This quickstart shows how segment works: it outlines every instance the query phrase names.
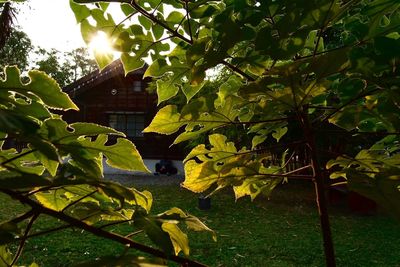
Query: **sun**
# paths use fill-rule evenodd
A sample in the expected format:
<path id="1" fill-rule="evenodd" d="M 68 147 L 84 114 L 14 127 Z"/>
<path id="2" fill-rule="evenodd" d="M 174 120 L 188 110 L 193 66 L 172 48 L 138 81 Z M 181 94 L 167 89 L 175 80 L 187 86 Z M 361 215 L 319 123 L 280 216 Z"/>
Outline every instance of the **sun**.
<path id="1" fill-rule="evenodd" d="M 108 37 L 106 33 L 99 31 L 92 39 L 90 43 L 89 42 L 89 47 L 94 53 L 107 54 L 113 54 L 115 51 L 112 46 L 112 42 Z"/>

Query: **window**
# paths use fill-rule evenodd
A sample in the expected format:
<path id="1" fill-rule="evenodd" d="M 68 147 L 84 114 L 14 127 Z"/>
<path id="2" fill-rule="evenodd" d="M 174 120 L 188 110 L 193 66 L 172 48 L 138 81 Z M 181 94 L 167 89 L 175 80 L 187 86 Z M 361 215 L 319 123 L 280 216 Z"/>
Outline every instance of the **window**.
<path id="1" fill-rule="evenodd" d="M 144 130 L 144 114 L 109 114 L 109 126 L 115 129 L 124 133 L 129 137 L 142 137 L 143 135 L 142 131 Z"/>
<path id="2" fill-rule="evenodd" d="M 141 80 L 137 81 L 134 81 L 133 83 L 133 87 L 132 87 L 134 92 L 141 92 L 143 89 L 143 84 Z"/>

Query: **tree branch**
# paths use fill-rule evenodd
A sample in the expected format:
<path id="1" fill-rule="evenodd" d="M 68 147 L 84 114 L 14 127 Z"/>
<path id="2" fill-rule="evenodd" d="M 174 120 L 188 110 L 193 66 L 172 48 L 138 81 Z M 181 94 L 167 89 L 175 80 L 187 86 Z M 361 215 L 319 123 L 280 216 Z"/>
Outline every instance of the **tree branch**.
<path id="1" fill-rule="evenodd" d="M 26 227 L 25 232 L 20 241 L 20 243 L 17 251 L 14 257 L 12 262 L 11 262 L 10 266 L 14 266 L 15 262 L 16 263 L 22 252 L 29 233 L 33 225 L 33 224 L 40 214 L 41 213 L 35 213 L 31 219 Z"/>
<path id="2" fill-rule="evenodd" d="M 76 200 L 70 203 L 65 207 L 63 208 L 61 212 L 63 212 L 69 208 L 70 207 L 76 204 L 82 200 L 98 192 L 97 188 L 96 190 L 93 191 L 93 192 L 86 194 L 88 195 L 83 196 Z"/>
<path id="3" fill-rule="evenodd" d="M 222 61 L 221 63 L 233 71 L 241 75 L 245 78 L 250 81 L 255 81 L 256 79 L 244 72 L 236 66 L 235 66 L 230 63 L 226 61 Z"/>
<path id="4" fill-rule="evenodd" d="M 144 16 L 151 20 L 152 22 L 157 24 L 161 26 L 165 29 L 172 34 L 172 36 L 176 37 L 184 41 L 189 44 L 193 44 L 192 40 L 191 40 L 187 38 L 183 35 L 178 33 L 177 31 L 173 29 L 163 22 L 153 15 L 149 13 L 145 10 L 133 0 L 128 3 L 131 5 L 131 6 Z"/>
<path id="5" fill-rule="evenodd" d="M 161 258 L 179 263 L 185 266 L 202 267 L 207 267 L 207 266 L 195 261 L 178 256 L 174 255 L 169 255 L 165 253 L 160 250 L 152 248 L 136 242 L 117 234 L 109 232 L 87 224 L 79 220 L 69 216 L 63 213 L 44 207 L 38 203 L 29 198 L 15 192 L 11 190 L 5 189 L 0 189 L 0 191 L 18 200 L 22 203 L 30 206 L 34 209 L 43 214 L 46 214 L 50 216 L 58 219 L 68 223 L 75 227 L 82 229 L 91 233 L 97 236 L 105 238 L 111 240 L 138 250 L 152 255 Z"/>
<path id="6" fill-rule="evenodd" d="M 13 161 L 25 156 L 34 152 L 38 150 L 36 149 L 32 149 L 32 150 L 22 153 L 14 157 L 4 161 L 5 162 L 1 162 L 0 165 L 3 166 Z"/>

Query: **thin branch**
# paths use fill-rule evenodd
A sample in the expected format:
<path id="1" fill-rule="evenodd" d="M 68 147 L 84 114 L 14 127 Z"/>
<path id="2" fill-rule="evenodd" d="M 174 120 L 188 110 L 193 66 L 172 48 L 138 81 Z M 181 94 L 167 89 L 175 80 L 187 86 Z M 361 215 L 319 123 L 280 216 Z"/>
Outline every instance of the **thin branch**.
<path id="1" fill-rule="evenodd" d="M 188 0 L 183 1 L 185 2 L 186 14 L 187 19 L 188 23 L 188 26 L 190 39 L 193 43 L 193 36 L 190 22 L 190 18 L 188 4 Z"/>
<path id="2" fill-rule="evenodd" d="M 61 212 L 63 212 L 72 206 L 78 203 L 84 199 L 91 196 L 92 195 L 98 192 L 97 188 L 95 191 L 94 189 L 94 191 L 87 194 L 88 195 L 83 196 L 76 200 L 70 203 L 65 207 L 63 208 Z"/>
<path id="3" fill-rule="evenodd" d="M 233 71 L 241 75 L 247 79 L 247 80 L 251 81 L 255 81 L 256 79 L 244 72 L 236 66 L 235 66 L 228 62 L 223 60 L 221 63 L 229 68 Z"/>
<path id="4" fill-rule="evenodd" d="M 20 241 L 20 243 L 17 251 L 14 257 L 12 262 L 11 262 L 10 266 L 14 266 L 21 254 L 23 249 L 29 233 L 33 225 L 33 224 L 40 214 L 41 213 L 35 213 L 32 217 L 27 226 L 26 227 L 25 232 Z"/>
<path id="5" fill-rule="evenodd" d="M 170 32 L 171 35 L 180 39 L 188 43 L 188 44 L 192 44 L 193 43 L 192 40 L 191 40 L 187 38 L 183 35 L 178 33 L 177 31 L 173 29 L 163 22 L 161 21 L 155 16 L 149 13 L 145 10 L 133 0 L 131 2 L 130 0 L 130 5 L 140 13 L 144 16 L 151 20 L 152 22 L 157 24 L 161 26 L 165 29 Z"/>
<path id="6" fill-rule="evenodd" d="M 43 206 L 31 199 L 27 197 L 17 193 L 11 190 L 5 189 L 0 189 L 0 191 L 18 200 L 22 203 L 30 206 L 41 213 L 46 214 L 50 216 L 71 224 L 73 226 L 89 232 L 97 236 L 105 238 L 120 243 L 124 245 L 129 245 L 130 247 L 138 250 L 155 256 L 161 258 L 179 263 L 185 266 L 201 267 L 205 267 L 207 266 L 195 261 L 178 256 L 174 255 L 169 255 L 165 253 L 160 250 L 149 247 L 129 239 L 117 234 L 103 230 L 93 226 L 74 218 L 67 215 L 61 212 L 56 211 Z"/>
<path id="7" fill-rule="evenodd" d="M 327 11 L 324 19 L 320 29 L 318 33 L 318 35 L 315 47 L 314 46 L 313 57 L 314 58 L 317 52 L 319 44 L 322 38 L 323 31 L 324 31 L 328 23 L 328 19 L 331 8 L 332 10 L 333 4 L 337 1 L 333 0 L 332 0 L 329 7 L 328 11 Z"/>
<path id="8" fill-rule="evenodd" d="M 310 164 L 299 168 L 292 171 L 286 172 L 288 173 L 279 174 L 279 175 L 284 177 L 286 176 L 290 177 L 294 175 L 293 174 L 307 169 L 312 168 L 312 164 L 311 166 Z"/>
<path id="9" fill-rule="evenodd" d="M 100 230 L 101 229 L 108 227 L 117 225 L 125 223 L 132 221 L 134 220 L 132 219 L 125 219 L 127 220 L 117 221 L 113 222 L 99 226 Z"/>
<path id="10" fill-rule="evenodd" d="M 137 231 L 136 231 L 125 236 L 125 238 L 129 238 L 133 236 L 141 233 L 145 231 L 143 230 L 139 230 Z"/>
<path id="11" fill-rule="evenodd" d="M 73 227 L 72 225 L 68 224 L 57 227 L 49 229 L 42 231 L 31 234 L 27 236 L 27 239 L 34 237 L 36 237 L 44 235 L 61 230 L 67 229 Z"/>
<path id="12" fill-rule="evenodd" d="M 151 15 L 154 15 L 155 11 L 157 11 L 157 10 L 161 4 L 162 4 L 163 0 L 160 0 L 160 1 L 156 6 L 152 12 Z"/>
<path id="13" fill-rule="evenodd" d="M 360 99 L 373 93 L 380 90 L 381 89 L 377 88 L 363 93 L 361 93 L 348 101 L 337 108 L 332 112 L 325 117 L 321 122 L 327 121 L 328 120 L 338 112 L 345 107 Z M 314 119 L 313 124 L 315 121 Z"/>
<path id="14" fill-rule="evenodd" d="M 334 110 L 337 108 L 330 106 L 326 106 L 312 105 L 308 105 L 309 109 L 310 108 L 321 110 Z"/>
<path id="15" fill-rule="evenodd" d="M 3 166 L 13 161 L 25 156 L 34 152 L 38 150 L 36 149 L 32 149 L 32 150 L 22 153 L 14 157 L 4 161 L 5 162 L 1 162 L 0 165 Z"/>
<path id="16" fill-rule="evenodd" d="M 35 213 L 33 209 L 32 209 L 27 212 L 17 217 L 10 220 L 9 222 L 14 223 L 12 224 L 16 224 L 20 222 L 33 216 Z"/>
<path id="17" fill-rule="evenodd" d="M 114 28 L 111 34 L 111 36 L 112 36 L 118 27 L 123 23 L 129 19 L 136 14 L 138 13 L 136 12 L 133 13 L 129 15 L 116 25 L 112 27 L 114 27 Z"/>

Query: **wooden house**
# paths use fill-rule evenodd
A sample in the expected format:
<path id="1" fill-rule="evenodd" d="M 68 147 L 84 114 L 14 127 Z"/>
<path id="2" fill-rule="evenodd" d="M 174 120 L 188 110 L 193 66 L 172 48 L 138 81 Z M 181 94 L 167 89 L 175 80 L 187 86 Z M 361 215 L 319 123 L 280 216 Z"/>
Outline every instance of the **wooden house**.
<path id="1" fill-rule="evenodd" d="M 149 125 L 157 110 L 157 96 L 148 92 L 146 89 L 149 81 L 148 79 L 143 80 L 144 69 L 140 69 L 125 76 L 122 64 L 118 59 L 101 71 L 96 71 L 86 76 L 67 86 L 63 89 L 79 107 L 80 111 L 68 111 L 63 116 L 65 120 L 71 123 L 76 121 L 91 122 L 111 127 L 125 133 L 127 137 L 135 144 L 144 159 L 151 159 L 158 160 L 162 159 L 173 160 L 179 160 L 183 159 L 183 154 L 181 149 L 177 146 L 170 147 L 175 137 L 155 134 L 146 134 L 142 133 L 143 129 Z"/>

